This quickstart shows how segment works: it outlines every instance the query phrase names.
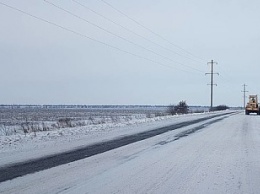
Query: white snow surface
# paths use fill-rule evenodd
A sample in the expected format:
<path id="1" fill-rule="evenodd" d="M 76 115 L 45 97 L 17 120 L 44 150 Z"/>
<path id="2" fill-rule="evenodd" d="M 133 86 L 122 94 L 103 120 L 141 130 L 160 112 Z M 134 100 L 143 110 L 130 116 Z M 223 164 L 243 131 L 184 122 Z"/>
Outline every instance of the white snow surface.
<path id="1" fill-rule="evenodd" d="M 110 123 L 95 125 L 90 125 L 82 127 L 70 128 L 62 128 L 57 130 L 37 132 L 36 135 L 32 133 L 25 135 L 20 134 L 8 136 L 0 136 L 0 166 L 8 165 L 14 163 L 36 158 L 61 152 L 78 148 L 79 147 L 89 145 L 94 143 L 108 140 L 123 136 L 132 134 L 157 128 L 177 123 L 200 118 L 214 114 L 222 114 L 220 113 L 211 113 L 207 112 L 205 113 L 182 115 L 166 116 L 131 120 L 127 122 L 114 123 Z"/>
<path id="2" fill-rule="evenodd" d="M 7 182 L 0 183 L 0 193 L 179 193 L 205 193 L 248 194 L 259 193 L 260 185 L 260 117 L 255 115 L 247 116 L 241 113 L 236 115 L 230 116 L 218 122 L 211 124 L 200 130 L 178 140 L 174 141 L 175 135 L 184 131 L 194 128 L 202 123 L 168 132 L 154 137 L 125 146 L 81 160 L 17 178 Z M 98 132 L 99 135 L 92 134 L 88 139 L 86 134 L 86 136 L 77 137 L 73 140 L 81 142 L 72 146 L 81 146 L 84 140 L 89 141 L 86 144 L 101 140 L 113 138 L 119 135 L 124 135 L 174 123 L 197 118 L 205 116 L 206 115 L 191 115 L 174 118 L 169 118 L 165 120 L 146 124 L 141 124 L 135 127 L 126 127 L 114 129 L 107 132 Z M 20 148 L 20 152 L 33 148 L 40 152 L 46 148 L 56 151 L 69 148 L 64 148 L 70 143 L 56 137 L 55 141 L 48 140 L 46 144 L 42 144 L 41 140 L 33 141 L 24 141 L 27 143 L 20 143 L 25 146 Z M 1 157 L 5 153 L 18 153 L 15 148 L 4 147 L 7 151 L 1 152 Z M 55 146 L 63 144 L 64 147 L 56 149 Z M 32 146 L 33 143 L 40 145 L 39 147 Z M 18 159 L 22 156 L 18 154 Z"/>

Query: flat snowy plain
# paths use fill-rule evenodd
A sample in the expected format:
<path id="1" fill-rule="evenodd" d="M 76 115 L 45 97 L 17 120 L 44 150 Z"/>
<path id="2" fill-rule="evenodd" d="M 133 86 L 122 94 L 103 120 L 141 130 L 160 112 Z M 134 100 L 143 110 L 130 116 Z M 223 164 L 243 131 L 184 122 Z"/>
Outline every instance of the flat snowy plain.
<path id="1" fill-rule="evenodd" d="M 242 113 L 236 114 L 223 116 L 178 129 L 141 141 L 134 143 L 84 159 L 7 181 L 0 183 L 0 193 L 219 193 L 249 193 L 260 193 L 260 117 L 256 115 L 247 116 Z M 10 144 L 1 144 L 0 167 L 9 164 L 71 149 L 85 145 L 156 128 L 205 117 L 209 114 L 198 114 L 173 117 L 121 127 L 111 128 L 107 130 L 98 130 L 87 134 L 71 132 L 71 135 L 55 136 L 44 139 L 50 135 L 43 134 L 25 141 L 14 141 L 15 137 L 9 137 Z M 195 129 L 202 125 L 201 129 L 177 139 L 178 135 Z M 208 123 L 218 119 L 218 122 Z"/>

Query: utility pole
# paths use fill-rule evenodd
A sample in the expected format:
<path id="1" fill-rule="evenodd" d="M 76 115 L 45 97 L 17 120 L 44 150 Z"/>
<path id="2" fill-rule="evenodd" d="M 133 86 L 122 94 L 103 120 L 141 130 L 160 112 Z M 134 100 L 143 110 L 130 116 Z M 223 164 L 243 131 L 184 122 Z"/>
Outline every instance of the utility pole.
<path id="1" fill-rule="evenodd" d="M 246 86 L 248 85 L 244 84 L 242 85 L 244 89 L 242 90 L 244 91 L 240 91 L 244 93 L 244 107 L 245 109 L 246 99 L 246 92 L 249 92 L 247 91 L 246 90 Z"/>
<path id="2" fill-rule="evenodd" d="M 218 74 L 220 73 L 214 73 L 214 69 L 213 68 L 214 64 L 218 64 L 212 60 L 210 60 L 212 61 L 207 63 L 210 64 L 211 64 L 211 72 L 209 73 L 204 74 L 206 75 L 210 74 L 211 76 L 211 83 L 207 85 L 210 85 L 211 87 L 211 104 L 210 108 L 212 111 L 213 105 L 213 88 L 214 84 L 216 86 L 218 85 L 213 83 L 215 82 L 213 80 L 214 74 L 220 75 Z"/>

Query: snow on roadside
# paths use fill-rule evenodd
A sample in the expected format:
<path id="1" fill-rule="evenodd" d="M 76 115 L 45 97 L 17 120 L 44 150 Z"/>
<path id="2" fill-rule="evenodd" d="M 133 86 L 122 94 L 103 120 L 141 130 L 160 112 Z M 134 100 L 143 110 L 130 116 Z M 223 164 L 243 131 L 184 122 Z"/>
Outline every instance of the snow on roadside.
<path id="1" fill-rule="evenodd" d="M 69 128 L 63 128 L 53 131 L 49 131 L 37 132 L 36 134 L 32 133 L 25 135 L 20 134 L 8 136 L 0 136 L 0 166 L 21 161 L 40 157 L 46 155 L 54 154 L 63 151 L 69 150 L 78 147 L 88 145 L 93 143 L 115 138 L 119 136 L 123 136 L 169 125 L 176 123 L 204 117 L 210 114 L 220 114 L 218 113 L 202 113 L 198 114 L 194 114 L 171 116 L 166 116 L 150 118 L 136 119 L 125 122 L 115 123 L 110 123 L 95 125 L 90 125 L 81 127 Z"/>

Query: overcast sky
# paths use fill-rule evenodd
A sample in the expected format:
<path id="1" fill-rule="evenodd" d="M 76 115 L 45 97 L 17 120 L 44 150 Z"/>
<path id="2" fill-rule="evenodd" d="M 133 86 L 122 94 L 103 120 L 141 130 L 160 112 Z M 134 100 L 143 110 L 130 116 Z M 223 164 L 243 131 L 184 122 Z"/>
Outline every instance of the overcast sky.
<path id="1" fill-rule="evenodd" d="M 231 106 L 242 106 L 243 102 L 242 84 L 247 84 L 248 94 L 260 94 L 260 53 L 260 1 L 254 0 L 159 0 L 74 0 L 49 0 L 54 6 L 42 0 L 0 0 L 0 2 L 12 7 L 12 9 L 0 3 L 0 104 L 141 104 L 162 105 L 175 104 L 182 100 L 186 100 L 189 105 L 210 105 L 210 76 L 204 74 L 210 71 L 210 66 L 206 63 L 213 60 L 219 63 L 214 66 L 214 71 L 221 75 L 214 77 L 214 81 L 217 85 L 214 89 L 214 105 L 225 104 Z M 23 10 L 23 13 L 13 9 Z"/>

